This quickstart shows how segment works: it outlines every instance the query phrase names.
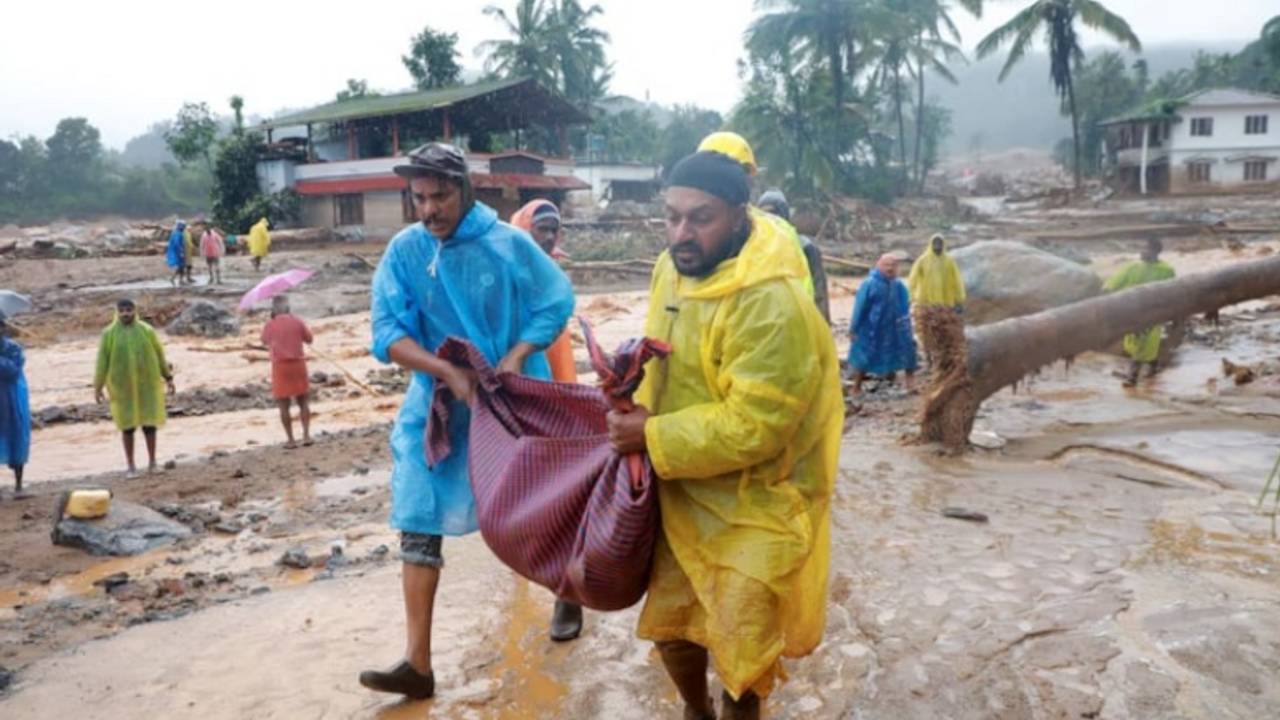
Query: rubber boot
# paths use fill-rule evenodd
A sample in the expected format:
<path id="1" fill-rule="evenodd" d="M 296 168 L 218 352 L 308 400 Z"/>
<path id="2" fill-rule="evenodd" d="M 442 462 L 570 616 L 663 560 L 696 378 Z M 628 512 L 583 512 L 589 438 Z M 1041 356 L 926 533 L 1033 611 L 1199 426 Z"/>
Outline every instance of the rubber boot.
<path id="1" fill-rule="evenodd" d="M 759 720 L 761 711 L 761 700 L 754 692 L 749 691 L 736 701 L 725 690 L 722 694 L 722 712 L 720 720 Z"/>
<path id="2" fill-rule="evenodd" d="M 686 705 L 683 716 L 684 720 L 717 720 L 709 693 L 707 672 L 708 668 L 708 654 L 705 648 L 687 641 L 668 641 L 656 643 L 666 669 Z"/>
<path id="3" fill-rule="evenodd" d="M 580 635 L 583 625 L 583 615 L 581 606 L 570 602 L 558 599 L 555 603 L 550 629 L 550 637 L 552 641 L 561 642 L 575 639 Z"/>

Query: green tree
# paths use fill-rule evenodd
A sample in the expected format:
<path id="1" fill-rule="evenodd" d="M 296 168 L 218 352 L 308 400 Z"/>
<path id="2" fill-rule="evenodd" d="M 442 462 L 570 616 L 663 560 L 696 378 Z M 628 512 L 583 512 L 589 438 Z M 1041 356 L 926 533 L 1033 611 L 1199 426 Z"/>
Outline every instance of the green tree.
<path id="1" fill-rule="evenodd" d="M 369 89 L 367 81 L 354 79 L 348 79 L 346 82 L 346 88 L 340 91 L 336 95 L 336 101 L 341 102 L 368 97 L 377 97 L 378 93 Z"/>
<path id="2" fill-rule="evenodd" d="M 549 14 L 549 23 L 553 31 L 549 45 L 558 66 L 559 82 L 558 88 L 569 101 L 580 107 L 589 108 L 606 94 L 612 75 L 612 65 L 607 61 L 606 47 L 610 40 L 609 34 L 591 25 L 604 12 L 599 5 L 593 4 L 585 8 L 576 0 L 561 0 L 553 6 Z"/>
<path id="3" fill-rule="evenodd" d="M 203 159 L 212 174 L 214 169 L 212 152 L 217 141 L 218 129 L 217 123 L 207 104 L 203 103 L 184 103 L 172 125 L 165 133 L 165 139 L 171 153 L 181 164 L 187 164 Z"/>
<path id="4" fill-rule="evenodd" d="M 1081 119 L 1082 172 L 1087 175 L 1094 175 L 1098 172 L 1103 132 L 1098 124 L 1133 110 L 1141 104 L 1144 98 L 1143 80 L 1140 72 L 1132 71 L 1121 54 L 1114 51 L 1107 51 L 1093 58 L 1076 69 L 1075 79 L 1077 108 Z"/>
<path id="5" fill-rule="evenodd" d="M 602 136 L 604 140 L 604 152 L 602 157 L 595 159 L 604 159 L 621 162 L 636 162 L 657 163 L 659 154 L 658 149 L 661 130 L 649 112 L 632 109 L 628 109 L 615 114 L 606 114 L 592 126 L 592 133 Z"/>
<path id="6" fill-rule="evenodd" d="M 229 104 L 233 111 L 234 123 L 234 132 L 241 133 L 244 131 L 244 118 L 243 114 L 244 100 L 242 96 L 234 95 L 229 100 Z"/>
<path id="7" fill-rule="evenodd" d="M 103 152 L 99 131 L 84 118 L 67 118 L 59 121 L 54 133 L 45 143 L 45 160 L 49 177 L 56 184 L 65 187 L 75 184 L 81 187 L 98 183 L 101 179 Z"/>
<path id="8" fill-rule="evenodd" d="M 691 105 L 675 106 L 673 115 L 667 126 L 663 128 L 658 140 L 658 158 L 665 174 L 686 156 L 695 152 L 699 143 L 703 137 L 723 127 L 724 120 L 720 113 Z"/>
<path id="9" fill-rule="evenodd" d="M 402 62 L 412 77 L 418 91 L 448 87 L 460 84 L 461 67 L 458 61 L 461 55 L 457 49 L 458 33 L 445 33 L 426 27 L 411 39 L 409 54 L 401 57 Z M 339 100 L 345 99 L 340 92 Z"/>
<path id="10" fill-rule="evenodd" d="M 486 6 L 482 13 L 499 21 L 509 38 L 485 41 L 477 48 L 477 52 L 485 55 L 485 68 L 487 72 L 503 77 L 529 77 L 549 88 L 559 90 L 557 62 L 551 42 L 555 35 L 553 7 L 543 0 L 517 0 L 514 15 L 495 5 Z"/>
<path id="11" fill-rule="evenodd" d="M 746 46 L 754 57 L 767 57 L 783 50 L 798 50 L 797 66 L 822 67 L 830 75 L 831 103 L 838 116 L 850 89 L 850 83 L 861 68 L 858 47 L 861 37 L 861 15 L 872 3 L 868 0 L 756 0 L 755 7 L 764 14 L 753 21 L 746 32 Z"/>
<path id="12" fill-rule="evenodd" d="M 1073 81 L 1073 69 L 1083 61 L 1084 54 L 1078 42 L 1077 23 L 1108 36 L 1135 52 L 1141 51 L 1141 43 L 1126 21 L 1095 0 L 1036 0 L 1005 24 L 993 31 L 978 44 L 977 53 L 979 58 L 988 57 L 1007 45 L 1009 50 L 999 78 L 1003 81 L 1030 49 L 1037 33 L 1043 33 L 1049 49 L 1051 80 L 1072 120 L 1074 153 L 1073 171 L 1076 190 L 1082 187 L 1080 122 Z"/>

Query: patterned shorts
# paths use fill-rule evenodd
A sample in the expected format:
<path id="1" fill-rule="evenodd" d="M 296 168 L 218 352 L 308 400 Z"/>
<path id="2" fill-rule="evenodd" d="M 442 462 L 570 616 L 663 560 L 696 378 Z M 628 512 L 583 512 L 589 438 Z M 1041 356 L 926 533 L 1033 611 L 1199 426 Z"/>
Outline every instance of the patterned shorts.
<path id="1" fill-rule="evenodd" d="M 442 556 L 442 536 L 424 534 L 402 531 L 400 535 L 400 553 L 402 562 L 415 565 L 437 568 L 443 568 L 444 560 Z"/>

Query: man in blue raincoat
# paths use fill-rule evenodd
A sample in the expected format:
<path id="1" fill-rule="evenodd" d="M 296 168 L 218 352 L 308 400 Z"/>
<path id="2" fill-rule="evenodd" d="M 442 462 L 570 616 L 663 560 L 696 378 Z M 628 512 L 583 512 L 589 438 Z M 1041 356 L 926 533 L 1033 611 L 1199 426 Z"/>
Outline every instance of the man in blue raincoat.
<path id="1" fill-rule="evenodd" d="M 185 271 L 188 261 L 185 237 L 184 233 L 186 226 L 183 221 L 177 221 L 169 237 L 166 249 L 166 262 L 168 267 L 172 268 L 174 273 L 170 280 L 172 285 L 176 286 L 185 281 Z"/>
<path id="2" fill-rule="evenodd" d="M 4 314 L 0 312 L 0 464 L 6 465 L 13 471 L 15 479 L 15 497 L 23 497 L 23 470 L 28 461 L 31 437 L 31 427 L 28 389 L 24 374 L 25 359 L 22 346 L 7 337 L 7 327 Z"/>
<path id="3" fill-rule="evenodd" d="M 550 367 L 542 351 L 558 337 L 574 311 L 572 284 L 549 256 L 525 233 L 499 220 L 494 210 L 475 200 L 464 155 L 450 144 L 430 143 L 413 151 L 394 171 L 406 179 L 421 222 L 403 229 L 389 244 L 376 271 L 372 289 L 372 353 L 384 363 L 391 362 L 412 371 L 412 379 L 391 437 L 393 456 L 391 525 L 400 532 L 407 643 L 403 659 L 387 671 L 364 671 L 359 682 L 370 689 L 424 699 L 434 694 L 431 646 L 432 613 L 443 560 L 442 535 L 464 535 L 479 529 L 468 473 L 469 403 L 477 383 L 474 373 L 440 359 L 433 352 L 450 335 L 471 341 L 498 370 L 550 380 Z M 444 381 L 458 399 L 449 414 L 450 453 L 447 459 L 429 468 L 425 459 L 424 437 L 434 384 Z"/>
<path id="4" fill-rule="evenodd" d="M 887 254 L 882 256 L 868 278 L 860 287 L 855 300 L 855 307 L 849 330 L 851 345 L 847 359 L 854 374 L 853 396 L 859 395 L 867 375 L 890 376 L 899 371 L 905 371 L 907 391 L 914 391 L 914 373 L 918 366 L 916 348 L 911 325 L 909 292 L 905 284 L 897 277 L 898 261 L 896 257 Z"/>

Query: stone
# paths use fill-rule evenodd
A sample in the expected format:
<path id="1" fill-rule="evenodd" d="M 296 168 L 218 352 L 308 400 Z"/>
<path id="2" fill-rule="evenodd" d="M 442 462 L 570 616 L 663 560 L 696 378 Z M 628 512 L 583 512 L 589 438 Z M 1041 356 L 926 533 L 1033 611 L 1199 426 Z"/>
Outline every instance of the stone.
<path id="1" fill-rule="evenodd" d="M 93 555 L 130 556 L 192 537 L 191 529 L 147 507 L 116 499 L 107 515 L 94 519 L 62 518 L 56 522 L 52 532 L 52 542 L 57 545 L 82 549 Z"/>
<path id="2" fill-rule="evenodd" d="M 191 303 L 168 325 L 167 330 L 171 335 L 180 335 L 219 338 L 238 335 L 240 328 L 239 319 L 229 311 L 214 302 L 201 300 Z"/>
<path id="3" fill-rule="evenodd" d="M 53 406 L 41 410 L 38 416 L 41 422 L 46 425 L 69 421 L 69 416 L 66 408 L 59 406 Z"/>
<path id="4" fill-rule="evenodd" d="M 970 325 L 981 325 L 1031 314 L 1081 301 L 1099 295 L 1102 288 L 1102 280 L 1093 271 L 1069 260 L 1019 242 L 987 241 L 961 248 L 951 253 L 962 271 L 966 288 L 967 299 L 964 310 L 965 322 Z"/>
<path id="5" fill-rule="evenodd" d="M 312 562 L 310 558 L 304 550 L 297 548 L 293 548 L 286 551 L 279 560 L 279 564 L 288 567 L 300 569 L 306 569 L 312 567 Z"/>
<path id="6" fill-rule="evenodd" d="M 234 521 L 223 521 L 214 525 L 213 528 L 216 532 L 227 534 L 237 534 L 241 532 L 243 528 L 240 524 Z"/>
<path id="7" fill-rule="evenodd" d="M 6 692 L 12 684 L 14 679 L 14 672 L 0 664 L 0 693 Z"/>

